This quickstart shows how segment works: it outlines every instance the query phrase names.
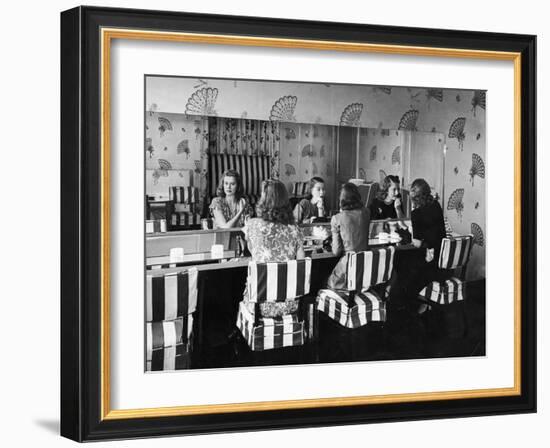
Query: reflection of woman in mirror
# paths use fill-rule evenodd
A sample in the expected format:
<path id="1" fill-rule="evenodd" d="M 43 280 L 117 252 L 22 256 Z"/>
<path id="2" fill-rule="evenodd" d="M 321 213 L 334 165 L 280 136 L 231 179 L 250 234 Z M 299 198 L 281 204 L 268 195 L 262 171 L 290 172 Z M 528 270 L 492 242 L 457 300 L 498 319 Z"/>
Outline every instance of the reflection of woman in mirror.
<path id="1" fill-rule="evenodd" d="M 210 205 L 210 211 L 214 220 L 214 228 L 222 228 L 243 227 L 246 217 L 251 215 L 251 209 L 243 195 L 244 189 L 240 174 L 234 170 L 226 170 L 222 176 L 217 191 L 217 196 L 212 201 Z"/>
<path id="2" fill-rule="evenodd" d="M 370 222 L 370 211 L 363 206 L 359 190 L 355 184 L 350 183 L 346 183 L 341 188 L 339 201 L 340 205 L 340 212 L 331 218 L 332 243 L 332 250 L 334 255 L 339 256 L 349 252 L 355 252 L 368 250 L 368 241 Z M 332 289 L 346 289 L 346 273 L 347 257 L 342 257 L 334 269 L 326 285 Z"/>
<path id="3" fill-rule="evenodd" d="M 380 185 L 380 188 L 376 195 L 369 208 L 371 213 L 371 219 L 375 220 L 382 219 L 404 219 L 405 215 L 403 211 L 400 190 L 400 181 L 398 176 L 388 175 L 384 179 Z"/>
<path id="4" fill-rule="evenodd" d="M 267 262 L 282 262 L 305 257 L 303 247 L 303 235 L 300 228 L 295 224 L 285 184 L 277 180 L 266 180 L 262 186 L 262 194 L 256 207 L 257 218 L 249 219 L 243 229 L 253 261 L 262 263 Z M 260 310 L 263 317 L 275 317 L 296 311 L 298 305 L 298 301 L 287 301 L 285 302 L 269 302 L 260 304 Z M 253 304 L 249 304 L 253 310 Z"/>
<path id="5" fill-rule="evenodd" d="M 319 177 L 314 177 L 309 181 L 310 193 L 307 198 L 302 199 L 296 206 L 294 209 L 294 216 L 297 224 L 307 222 L 311 222 L 318 217 L 326 217 L 328 213 L 324 197 L 325 195 L 325 184 L 323 179 Z"/>
<path id="6" fill-rule="evenodd" d="M 420 248 L 419 255 L 406 269 L 401 269 L 392 280 L 392 286 L 390 296 L 390 302 L 397 306 L 406 307 L 413 304 L 419 292 L 430 282 L 436 280 L 443 280 L 448 277 L 449 273 L 438 268 L 438 264 L 441 242 L 446 234 L 442 208 L 432 195 L 430 185 L 423 179 L 416 179 L 412 184 L 410 194 L 413 207 L 411 214 L 413 236 L 412 243 L 416 248 Z"/>

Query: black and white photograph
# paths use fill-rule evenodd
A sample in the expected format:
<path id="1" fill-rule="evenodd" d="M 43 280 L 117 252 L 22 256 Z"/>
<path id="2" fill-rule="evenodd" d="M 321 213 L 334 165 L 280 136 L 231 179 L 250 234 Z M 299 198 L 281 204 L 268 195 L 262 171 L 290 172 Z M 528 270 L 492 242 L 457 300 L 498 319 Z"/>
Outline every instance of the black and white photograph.
<path id="1" fill-rule="evenodd" d="M 144 273 L 145 372 L 347 362 L 373 362 L 418 359 L 486 356 L 486 129 L 487 91 L 457 88 L 295 82 L 147 74 L 144 80 L 144 107 L 145 213 L 143 225 L 145 242 Z"/>

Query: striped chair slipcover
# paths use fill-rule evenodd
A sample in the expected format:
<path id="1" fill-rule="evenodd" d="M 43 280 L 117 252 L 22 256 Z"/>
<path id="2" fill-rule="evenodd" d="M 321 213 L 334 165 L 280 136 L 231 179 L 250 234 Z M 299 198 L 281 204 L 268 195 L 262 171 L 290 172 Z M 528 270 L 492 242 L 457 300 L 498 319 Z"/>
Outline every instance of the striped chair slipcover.
<path id="1" fill-rule="evenodd" d="M 169 199 L 176 204 L 197 204 L 199 201 L 199 193 L 197 187 L 187 186 L 188 187 L 180 186 L 173 186 L 169 188 Z"/>
<path id="2" fill-rule="evenodd" d="M 147 370 L 169 370 L 189 368 L 192 345 L 193 315 L 197 305 L 197 283 L 198 273 L 196 268 L 192 268 L 187 271 L 160 275 L 147 275 L 146 282 L 146 320 L 147 332 L 146 336 L 147 352 Z"/>
<path id="3" fill-rule="evenodd" d="M 146 234 L 159 233 L 163 233 L 167 231 L 166 219 L 158 219 L 156 220 L 146 220 Z"/>
<path id="4" fill-rule="evenodd" d="M 301 198 L 306 197 L 309 193 L 309 181 L 301 181 L 297 182 L 293 182 L 292 185 L 292 189 L 291 193 L 292 197 Z"/>
<path id="5" fill-rule="evenodd" d="M 209 190 L 211 198 L 216 196 L 216 191 L 225 170 L 232 169 L 238 171 L 241 176 L 244 188 L 244 197 L 252 207 L 255 205 L 261 194 L 261 186 L 263 181 L 270 178 L 271 168 L 271 157 L 263 155 L 255 155 L 251 156 L 247 155 L 231 154 L 210 154 L 208 162 L 209 174 Z"/>
<path id="6" fill-rule="evenodd" d="M 287 300 L 296 300 L 310 293 L 311 258 L 301 259 L 284 262 L 262 263 L 250 262 L 248 268 L 247 286 L 246 293 L 249 302 L 254 303 L 254 311 L 250 310 L 245 301 L 240 302 L 237 320 L 237 326 L 250 347 L 254 351 L 260 351 L 284 347 L 304 345 L 306 337 L 306 328 L 305 321 L 299 318 L 298 313 L 291 313 L 275 318 L 265 318 L 261 316 L 259 304 L 267 302 L 283 302 Z"/>
<path id="7" fill-rule="evenodd" d="M 344 327 L 349 328 L 357 328 L 372 322 L 386 322 L 386 312 L 385 297 L 381 297 L 371 287 L 379 284 L 386 283 L 391 277 L 395 252 L 395 247 L 386 247 L 367 251 L 347 254 L 347 267 L 346 274 L 347 290 L 322 289 L 318 292 L 317 301 L 317 309 Z"/>
<path id="8" fill-rule="evenodd" d="M 200 225 L 199 200 L 199 191 L 197 187 L 189 186 L 171 186 L 169 189 L 169 197 L 171 201 L 173 201 L 172 211 L 169 217 L 169 224 L 170 228 L 185 228 Z"/>
<path id="9" fill-rule="evenodd" d="M 149 322 L 146 323 L 146 341 L 147 345 L 146 354 L 146 371 L 176 370 L 185 369 L 190 367 L 190 359 L 192 340 L 192 326 L 193 322 L 192 317 L 187 321 L 188 327 L 187 335 L 183 332 L 184 324 L 183 318 L 179 318 L 171 321 Z"/>
<path id="10" fill-rule="evenodd" d="M 469 260 L 473 243 L 473 235 L 443 238 L 441 245 L 438 267 L 445 270 L 454 270 L 460 268 L 464 268 Z M 463 300 L 463 279 L 454 276 L 449 279 L 441 282 L 435 281 L 428 284 L 419 294 L 419 299 L 426 301 L 444 305 Z"/>

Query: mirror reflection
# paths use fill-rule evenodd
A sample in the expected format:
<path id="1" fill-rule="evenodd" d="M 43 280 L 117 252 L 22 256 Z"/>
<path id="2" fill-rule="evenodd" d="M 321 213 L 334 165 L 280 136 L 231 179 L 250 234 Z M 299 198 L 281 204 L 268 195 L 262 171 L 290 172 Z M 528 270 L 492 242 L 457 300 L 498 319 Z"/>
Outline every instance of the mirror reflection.
<path id="1" fill-rule="evenodd" d="M 152 141 L 146 141 L 146 204 L 147 268 L 199 264 L 250 256 L 249 237 L 242 231 L 247 221 L 267 213 L 270 217 L 286 200 L 292 214 L 287 218 L 301 228 L 301 243 L 306 253 L 331 253 L 338 255 L 351 249 L 344 246 L 351 243 L 355 250 L 365 250 L 367 245 L 410 242 L 411 184 L 414 179 L 423 178 L 428 182 L 434 197 L 440 200 L 444 197 L 443 186 L 445 134 L 439 133 L 288 122 L 275 122 L 217 117 L 204 117 L 174 114 L 169 121 L 171 128 L 193 129 L 194 139 L 183 140 L 176 145 L 176 154 L 171 154 L 167 148 L 153 148 Z M 285 191 L 283 197 L 279 194 L 260 202 L 267 180 L 278 179 Z M 362 236 L 348 229 L 367 227 Z M 334 230 L 347 228 L 342 235 Z M 151 125 L 159 125 L 151 119 Z"/>

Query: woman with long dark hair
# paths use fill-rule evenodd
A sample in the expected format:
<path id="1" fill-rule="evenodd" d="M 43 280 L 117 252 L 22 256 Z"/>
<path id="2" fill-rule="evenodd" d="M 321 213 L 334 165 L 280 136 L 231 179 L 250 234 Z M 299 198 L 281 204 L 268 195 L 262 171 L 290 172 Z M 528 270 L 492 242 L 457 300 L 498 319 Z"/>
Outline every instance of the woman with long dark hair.
<path id="1" fill-rule="evenodd" d="M 234 170 L 226 170 L 222 176 L 217 191 L 217 195 L 212 201 L 209 208 L 214 221 L 214 228 L 226 228 L 241 227 L 244 225 L 246 217 L 251 215 L 252 210 L 244 197 L 244 189 L 241 177 L 238 171 Z"/>
<path id="2" fill-rule="evenodd" d="M 281 262 L 305 257 L 303 246 L 303 234 L 295 222 L 289 201 L 287 189 L 283 183 L 277 180 L 268 180 L 263 182 L 261 196 L 256 206 L 257 217 L 248 220 L 243 230 L 253 260 L 257 262 Z M 260 303 L 260 310 L 263 317 L 275 317 L 297 311 L 298 301 L 288 301 L 279 303 Z M 254 304 L 249 304 L 252 310 Z"/>
<path id="3" fill-rule="evenodd" d="M 319 177 L 313 177 L 309 182 L 309 195 L 297 204 L 294 209 L 294 216 L 297 223 L 300 224 L 304 222 L 311 222 L 316 218 L 323 218 L 328 216 L 328 211 L 324 197 L 325 197 L 325 184 L 323 179 Z"/>
<path id="4" fill-rule="evenodd" d="M 355 184 L 351 183 L 346 183 L 341 187 L 339 202 L 340 208 L 340 212 L 332 217 L 331 221 L 332 243 L 332 250 L 334 255 L 339 256 L 349 252 L 355 252 L 367 250 L 370 222 L 370 211 L 363 206 L 359 190 Z M 346 257 L 343 257 L 337 264 L 327 282 L 327 286 L 332 289 L 345 289 Z"/>
<path id="5" fill-rule="evenodd" d="M 371 219 L 404 219 L 405 215 L 403 211 L 400 189 L 400 181 L 398 176 L 388 175 L 384 179 L 379 186 L 380 187 L 374 199 L 370 205 L 369 208 L 371 215 Z"/>
<path id="6" fill-rule="evenodd" d="M 442 208 L 439 203 L 433 196 L 429 184 L 423 179 L 415 179 L 412 184 L 410 192 L 413 209 L 411 213 L 412 229 L 412 242 L 415 247 L 423 250 L 418 251 L 418 256 L 411 262 L 409 266 L 401 267 L 392 280 L 392 286 L 390 294 L 390 302 L 393 306 L 402 307 L 416 307 L 414 300 L 422 289 L 430 282 L 444 278 L 449 273 L 437 269 L 441 243 L 446 234 Z"/>

